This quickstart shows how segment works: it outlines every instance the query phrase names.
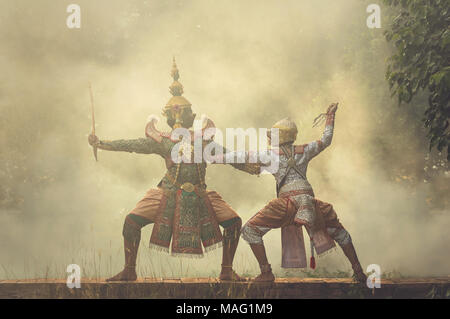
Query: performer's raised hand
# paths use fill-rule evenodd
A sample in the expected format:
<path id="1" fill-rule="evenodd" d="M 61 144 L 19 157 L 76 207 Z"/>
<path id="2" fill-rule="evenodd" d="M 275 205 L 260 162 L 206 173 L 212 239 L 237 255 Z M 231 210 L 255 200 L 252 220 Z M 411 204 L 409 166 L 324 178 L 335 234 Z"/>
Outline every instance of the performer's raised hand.
<path id="1" fill-rule="evenodd" d="M 333 103 L 328 107 L 327 114 L 335 113 L 338 107 L 338 104 L 340 103 Z"/>
<path id="2" fill-rule="evenodd" d="M 97 146 L 99 143 L 99 138 L 94 134 L 90 134 L 88 137 L 88 141 L 91 146 Z"/>

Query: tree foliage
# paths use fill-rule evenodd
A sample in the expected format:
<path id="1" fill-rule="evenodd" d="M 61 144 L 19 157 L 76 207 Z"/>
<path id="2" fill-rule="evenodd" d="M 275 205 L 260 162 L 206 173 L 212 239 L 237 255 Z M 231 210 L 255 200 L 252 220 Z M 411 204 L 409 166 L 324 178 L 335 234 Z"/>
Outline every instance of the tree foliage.
<path id="1" fill-rule="evenodd" d="M 424 124 L 428 131 L 431 151 L 435 146 L 439 152 L 447 149 L 447 160 L 450 160 L 450 135 L 449 128 L 450 108 L 449 104 L 450 92 L 450 1 L 446 0 L 384 0 L 384 3 L 398 11 L 398 15 L 394 18 L 390 27 L 384 34 L 387 40 L 395 45 L 395 53 L 389 58 L 386 76 L 393 96 L 397 95 L 399 103 L 409 103 L 416 94 L 422 90 L 428 90 L 428 106 L 424 114 Z"/>

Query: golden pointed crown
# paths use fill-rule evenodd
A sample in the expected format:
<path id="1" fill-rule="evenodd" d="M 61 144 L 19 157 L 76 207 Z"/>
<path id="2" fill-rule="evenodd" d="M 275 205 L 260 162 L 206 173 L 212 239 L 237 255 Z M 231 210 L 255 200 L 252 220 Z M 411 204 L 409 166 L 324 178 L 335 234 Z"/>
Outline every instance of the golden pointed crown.
<path id="1" fill-rule="evenodd" d="M 298 130 L 296 124 L 289 118 L 285 118 L 273 124 L 272 128 L 275 128 L 279 129 L 279 145 L 289 142 L 294 142 L 296 139 L 298 132 Z"/>
<path id="2" fill-rule="evenodd" d="M 172 66 L 171 75 L 174 81 L 169 88 L 169 90 L 172 96 L 165 106 L 164 111 L 170 110 L 174 108 L 179 108 L 190 107 L 191 103 L 187 99 L 182 96 L 183 92 L 183 85 L 178 81 L 179 77 L 179 71 L 176 64 L 175 58 L 174 56 Z"/>

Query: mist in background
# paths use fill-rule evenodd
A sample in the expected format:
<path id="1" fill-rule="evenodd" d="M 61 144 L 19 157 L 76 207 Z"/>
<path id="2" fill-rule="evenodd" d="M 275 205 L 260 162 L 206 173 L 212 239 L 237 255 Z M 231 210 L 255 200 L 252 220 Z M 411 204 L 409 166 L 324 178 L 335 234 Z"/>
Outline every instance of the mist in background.
<path id="1" fill-rule="evenodd" d="M 159 114 L 170 97 L 168 90 L 172 57 L 176 57 L 185 96 L 193 105 L 194 113 L 208 115 L 220 129 L 230 128 L 269 127 L 278 120 L 288 116 L 295 120 L 299 129 L 297 143 L 302 144 L 320 138 L 323 128 L 312 128 L 312 121 L 333 102 L 339 102 L 333 144 L 310 163 L 308 177 L 319 199 L 333 204 L 342 223 L 351 234 L 362 265 L 380 264 L 382 272 L 410 276 L 448 275 L 450 260 L 448 247 L 450 243 L 449 184 L 448 168 L 438 154 L 427 154 L 427 143 L 420 119 L 426 105 L 426 97 L 419 97 L 410 105 L 399 106 L 391 97 L 384 76 L 386 60 L 391 51 L 382 34 L 392 14 L 382 9 L 382 29 L 368 29 L 366 8 L 372 1 L 349 0 L 345 1 L 205 1 L 119 1 L 105 0 L 49 1 L 2 0 L 0 4 L 0 271 L 0 278 L 65 277 L 67 264 L 74 263 L 81 265 L 83 276 L 106 277 L 123 267 L 122 228 L 124 218 L 150 187 L 155 187 L 165 172 L 164 162 L 159 156 L 100 151 L 96 163 L 86 137 L 91 131 L 90 105 L 88 85 L 92 83 L 96 112 L 96 133 L 102 139 L 143 138 L 147 116 Z M 207 177 L 208 188 L 216 190 L 240 215 L 245 222 L 275 196 L 275 182 L 272 176 L 253 177 L 226 165 L 209 166 Z M 137 274 L 144 277 L 217 276 L 220 269 L 221 250 L 214 251 L 201 260 L 179 259 L 147 249 L 152 225 L 143 228 Z M 257 275 L 259 268 L 246 242 L 240 241 L 234 266 L 239 274 Z M 289 273 L 281 269 L 281 230 L 272 230 L 265 238 L 269 259 L 278 276 Z M 317 260 L 320 273 L 349 272 L 350 265 L 340 250 Z M 81 6 L 81 29 L 68 29 L 66 7 L 74 2 Z M 306 275 L 300 271 L 292 271 L 291 275 Z M 161 122 L 160 129 L 167 130 L 166 124 Z"/>

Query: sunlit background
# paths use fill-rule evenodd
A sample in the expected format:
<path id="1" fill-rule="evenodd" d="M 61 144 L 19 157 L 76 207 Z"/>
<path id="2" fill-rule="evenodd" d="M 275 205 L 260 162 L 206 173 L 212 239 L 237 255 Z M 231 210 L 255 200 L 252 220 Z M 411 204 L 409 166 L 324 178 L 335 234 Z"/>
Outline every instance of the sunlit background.
<path id="1" fill-rule="evenodd" d="M 448 169 L 439 154 L 430 154 L 421 121 L 427 98 L 418 97 L 411 105 L 399 105 L 391 96 L 384 75 L 391 49 L 382 34 L 394 14 L 382 9 L 382 29 L 369 29 L 366 25 L 366 6 L 374 1 L 348 0 L 344 1 L 252 0 L 127 1 L 107 0 L 35 1 L 13 0 L 0 2 L 0 278 L 65 277 L 67 264 L 75 263 L 81 265 L 83 277 L 107 277 L 123 267 L 122 228 L 124 218 L 148 189 L 156 186 L 165 171 L 164 161 L 157 156 L 99 151 L 97 163 L 86 140 L 91 128 L 90 105 L 88 83 L 92 83 L 96 110 L 97 134 L 101 139 L 142 138 L 147 117 L 151 114 L 159 115 L 169 97 L 171 58 L 176 57 L 186 98 L 192 102 L 194 113 L 208 115 L 219 128 L 269 127 L 276 121 L 287 116 L 295 120 L 299 128 L 298 143 L 302 144 L 320 138 L 323 127 L 312 128 L 313 119 L 332 102 L 340 102 L 332 145 L 309 164 L 308 177 L 318 198 L 333 204 L 341 221 L 351 234 L 363 266 L 379 264 L 384 275 L 401 276 L 449 275 L 450 257 L 448 252 L 450 220 L 448 197 L 449 191 Z M 253 177 L 228 166 L 210 166 L 207 177 L 208 187 L 217 191 L 246 221 L 276 195 L 274 179 L 270 176 Z M 180 259 L 147 249 L 152 226 L 143 229 L 138 265 L 139 277 L 217 276 L 220 269 L 221 249 L 210 253 L 202 259 Z M 281 269 L 281 230 L 273 230 L 265 238 L 269 259 L 277 276 L 307 276 L 314 275 L 349 276 L 351 267 L 340 249 L 318 260 L 316 272 Z M 235 268 L 240 275 L 253 276 L 259 272 L 258 265 L 246 242 L 241 241 L 235 260 Z M 66 7 L 74 2 L 81 6 L 81 29 L 68 29 Z M 168 130 L 164 122 L 159 128 Z"/>

